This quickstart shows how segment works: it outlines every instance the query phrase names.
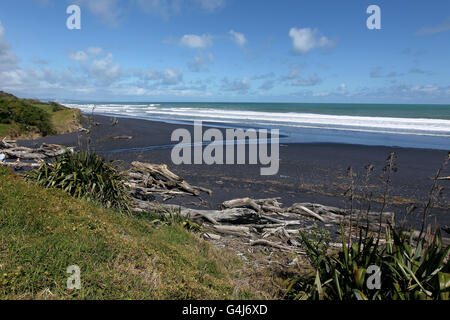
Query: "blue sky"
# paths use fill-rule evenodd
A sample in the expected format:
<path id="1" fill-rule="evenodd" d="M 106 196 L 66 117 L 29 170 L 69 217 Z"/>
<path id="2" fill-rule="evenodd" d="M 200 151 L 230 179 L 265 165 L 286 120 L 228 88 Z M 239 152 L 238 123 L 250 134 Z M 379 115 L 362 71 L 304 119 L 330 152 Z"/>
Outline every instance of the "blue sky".
<path id="1" fill-rule="evenodd" d="M 25 97 L 109 101 L 212 101 L 285 102 L 450 103 L 450 2 L 446 0 L 424 1 L 398 0 L 394 1 L 332 0 L 303 1 L 299 0 L 128 0 L 19 0 L 0 2 L 0 89 Z M 73 3 L 81 7 L 81 30 L 68 30 L 66 8 Z M 381 10 L 381 30 L 369 30 L 366 25 L 368 5 L 378 5 Z"/>

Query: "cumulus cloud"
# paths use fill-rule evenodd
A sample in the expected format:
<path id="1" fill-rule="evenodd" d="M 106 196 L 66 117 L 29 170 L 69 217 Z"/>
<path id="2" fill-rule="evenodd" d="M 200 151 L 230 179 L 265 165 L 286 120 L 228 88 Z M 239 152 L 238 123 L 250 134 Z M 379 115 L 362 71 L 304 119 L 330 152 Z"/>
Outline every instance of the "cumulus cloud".
<path id="1" fill-rule="evenodd" d="M 103 49 L 98 47 L 91 47 L 84 50 L 73 51 L 69 54 L 69 58 L 79 63 L 82 68 L 89 76 L 98 81 L 102 84 L 109 84 L 119 80 L 123 75 L 122 69 L 121 65 L 113 61 L 113 55 L 110 53 L 104 53 Z"/>
<path id="2" fill-rule="evenodd" d="M 181 70 L 174 68 L 170 68 L 172 69 L 166 69 L 162 71 L 148 71 L 145 76 L 145 79 L 148 80 L 156 81 L 157 86 L 158 85 L 175 85 L 181 83 L 183 80 L 183 70 Z"/>
<path id="3" fill-rule="evenodd" d="M 89 60 L 89 55 L 85 52 L 81 50 L 79 51 L 74 51 L 69 54 L 69 58 L 76 61 L 80 62 L 84 62 L 88 60 Z"/>
<path id="4" fill-rule="evenodd" d="M 65 69 L 53 69 L 45 63 L 36 62 L 34 67 L 23 68 L 18 65 L 18 59 L 8 45 L 4 36 L 5 30 L 0 23 L 0 89 L 25 96 L 39 96 L 68 98 L 72 97 L 95 98 L 107 97 L 121 94 L 126 95 L 171 96 L 188 96 L 195 95 L 200 96 L 207 93 L 196 91 L 200 88 L 182 86 L 183 80 L 183 71 L 176 68 L 170 68 L 160 71 L 144 71 L 140 69 L 123 70 L 120 64 L 114 61 L 113 53 L 105 52 L 101 47 L 92 47 L 81 50 L 76 50 L 69 53 L 68 56 L 75 64 Z"/>
<path id="5" fill-rule="evenodd" d="M 324 36 L 320 35 L 317 29 L 306 28 L 300 29 L 295 28 L 291 28 L 289 34 L 292 39 L 293 52 L 300 54 L 305 54 L 315 48 L 324 48 L 331 47 L 335 45 L 334 41 L 331 40 Z"/>
<path id="6" fill-rule="evenodd" d="M 166 39 L 162 41 L 165 43 L 172 43 L 187 47 L 196 49 L 200 49 L 209 47 L 213 45 L 213 37 L 210 35 L 206 34 L 200 35 L 191 34 L 187 34 L 178 39 Z"/>
<path id="7" fill-rule="evenodd" d="M 242 48 L 246 45 L 247 41 L 247 40 L 244 34 L 242 33 L 237 32 L 233 30 L 230 30 L 229 33 L 232 39 L 236 44 Z"/>

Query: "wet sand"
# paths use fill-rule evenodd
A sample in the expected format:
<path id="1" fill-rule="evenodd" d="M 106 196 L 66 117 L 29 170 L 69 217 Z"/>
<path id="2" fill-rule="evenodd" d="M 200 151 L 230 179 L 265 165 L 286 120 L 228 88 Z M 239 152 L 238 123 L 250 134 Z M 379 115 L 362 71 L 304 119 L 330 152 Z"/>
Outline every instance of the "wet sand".
<path id="1" fill-rule="evenodd" d="M 98 124 L 93 126 L 89 135 L 76 133 L 48 137 L 31 141 L 21 141 L 21 145 L 34 146 L 43 142 L 74 146 L 86 143 L 86 139 L 90 139 L 90 146 L 110 160 L 120 160 L 125 168 L 134 160 L 155 163 L 166 163 L 169 169 L 185 178 L 189 183 L 212 189 L 213 196 L 203 195 L 201 201 L 195 197 L 189 197 L 174 199 L 168 202 L 210 208 L 218 208 L 223 201 L 243 197 L 262 198 L 281 197 L 281 202 L 287 205 L 297 202 L 311 202 L 340 207 L 350 207 L 350 203 L 343 195 L 351 182 L 346 172 L 350 165 L 357 175 L 355 185 L 362 185 L 361 180 L 365 173 L 364 167 L 368 164 L 373 164 L 375 169 L 369 184 L 375 195 L 374 209 L 380 206 L 382 182 L 380 178 L 386 159 L 390 152 L 396 152 L 398 171 L 393 175 L 391 205 L 386 209 L 397 213 L 398 221 L 403 219 L 408 204 L 426 201 L 433 182 L 432 178 L 445 158 L 447 151 L 443 150 L 414 149 L 376 146 L 319 143 L 309 144 L 280 144 L 280 165 L 278 174 L 271 176 L 260 176 L 261 165 L 174 165 L 171 159 L 171 134 L 175 129 L 184 128 L 192 132 L 193 126 L 124 118 L 119 118 L 118 123 L 114 125 L 111 117 L 94 116 L 94 121 Z M 450 182 L 442 181 L 442 186 L 446 187 L 438 208 L 434 209 L 428 222 L 436 222 L 440 225 L 450 225 Z M 419 225 L 421 209 L 417 209 L 415 213 L 407 217 L 408 223 Z M 131 136 L 133 139 L 113 139 L 118 136 Z M 449 167 L 441 175 L 450 176 Z"/>

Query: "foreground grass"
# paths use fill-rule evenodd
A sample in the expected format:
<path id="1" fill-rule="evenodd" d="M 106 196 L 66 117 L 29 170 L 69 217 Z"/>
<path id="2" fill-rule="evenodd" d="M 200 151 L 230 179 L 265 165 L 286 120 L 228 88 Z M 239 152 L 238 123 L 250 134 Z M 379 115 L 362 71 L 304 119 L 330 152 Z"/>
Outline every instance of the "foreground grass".
<path id="1" fill-rule="evenodd" d="M 148 220 L 124 216 L 114 211 L 103 209 L 92 203 L 74 199 L 60 190 L 44 189 L 27 182 L 7 169 L 0 167 L 0 299 L 229 299 L 233 297 L 232 275 L 240 263 L 226 251 L 219 252 L 208 243 L 177 225 L 156 228 Z M 82 289 L 69 291 L 66 286 L 69 275 L 65 271 L 69 265 L 78 265 L 81 270 Z M 252 298 L 251 292 L 240 290 L 241 298 Z"/>

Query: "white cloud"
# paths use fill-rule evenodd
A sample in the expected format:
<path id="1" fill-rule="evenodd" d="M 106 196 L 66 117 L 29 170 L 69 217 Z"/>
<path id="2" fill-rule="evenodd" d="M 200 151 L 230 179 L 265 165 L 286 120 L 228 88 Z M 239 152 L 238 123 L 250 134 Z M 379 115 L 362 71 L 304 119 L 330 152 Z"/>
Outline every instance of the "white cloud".
<path id="1" fill-rule="evenodd" d="M 242 48 L 246 45 L 247 41 L 247 40 L 244 34 L 237 32 L 233 30 L 230 30 L 229 33 L 231 35 L 232 39 L 236 44 Z"/>
<path id="2" fill-rule="evenodd" d="M 102 81 L 113 82 L 117 80 L 121 77 L 122 73 L 122 69 L 119 63 L 113 63 L 113 55 L 109 52 L 104 58 L 96 59 L 93 61 L 89 69 L 89 73 L 93 76 Z"/>
<path id="3" fill-rule="evenodd" d="M 245 77 L 241 80 L 235 80 L 230 82 L 227 77 L 222 80 L 222 84 L 221 89 L 227 91 L 236 91 L 242 93 L 243 93 L 247 92 L 250 88 L 250 84 L 249 79 L 248 77 Z"/>
<path id="4" fill-rule="evenodd" d="M 75 61 L 81 62 L 85 62 L 85 61 L 89 60 L 89 55 L 85 52 L 81 50 L 79 51 L 74 51 L 69 54 L 69 58 Z"/>
<path id="5" fill-rule="evenodd" d="M 89 47 L 86 51 L 91 55 L 95 56 L 100 55 L 103 51 L 103 49 L 99 47 Z"/>
<path id="6" fill-rule="evenodd" d="M 175 85 L 181 83 L 183 80 L 183 70 L 181 70 L 174 68 L 170 68 L 172 69 L 166 69 L 162 71 L 148 71 L 146 74 L 145 79 L 147 80 L 156 81 L 158 86 L 159 85 Z"/>
<path id="7" fill-rule="evenodd" d="M 321 83 L 322 81 L 322 79 L 315 73 L 310 73 L 307 79 L 303 79 L 301 78 L 292 80 L 291 83 L 292 86 L 314 86 Z"/>
<path id="8" fill-rule="evenodd" d="M 195 72 L 205 72 L 209 71 L 209 64 L 210 64 L 214 62 L 214 57 L 212 53 L 208 53 L 206 57 L 202 54 L 199 53 L 199 54 L 195 56 L 193 61 L 189 61 L 188 63 L 188 67 L 190 71 Z"/>
<path id="9" fill-rule="evenodd" d="M 291 28 L 289 34 L 290 37 L 292 38 L 293 50 L 296 53 L 304 54 L 315 48 L 322 48 L 331 47 L 335 45 L 334 41 L 330 40 L 326 37 L 320 35 L 317 29 L 306 28 L 300 29 L 295 28 Z"/>
<path id="10" fill-rule="evenodd" d="M 307 78 L 305 78 L 301 76 L 303 66 L 294 66 L 291 70 L 287 75 L 281 77 L 281 81 L 289 81 L 291 86 L 314 86 L 321 83 L 322 79 L 319 77 L 317 73 L 313 72 L 309 74 Z"/>
<path id="11" fill-rule="evenodd" d="M 212 46 L 213 42 L 212 40 L 212 36 L 210 35 L 205 34 L 201 35 L 190 34 L 186 34 L 178 41 L 179 45 L 184 46 L 186 46 L 192 48 L 204 48 Z"/>
<path id="12" fill-rule="evenodd" d="M 424 27 L 420 29 L 420 30 L 416 32 L 416 35 L 422 36 L 425 35 L 431 35 L 441 33 L 450 30 L 450 18 L 437 26 L 433 27 Z"/>
<path id="13" fill-rule="evenodd" d="M 117 26 L 119 23 L 119 19 L 122 11 L 119 7 L 119 0 L 74 0 L 75 3 L 81 6 L 86 6 L 90 12 L 98 17 L 105 23 L 112 26 Z"/>
<path id="14" fill-rule="evenodd" d="M 99 82 L 100 85 L 110 84 L 115 82 L 119 80 L 123 75 L 121 66 L 113 61 L 113 55 L 110 53 L 104 53 L 103 49 L 98 47 L 91 47 L 84 50 L 74 51 L 69 54 L 69 58 L 79 63 L 83 70 L 91 77 L 95 80 Z"/>
<path id="15" fill-rule="evenodd" d="M 16 65 L 19 60 L 17 57 L 10 48 L 10 47 L 6 40 L 4 36 L 4 28 L 0 20 L 0 71 L 3 70 L 8 70 L 16 68 Z"/>

